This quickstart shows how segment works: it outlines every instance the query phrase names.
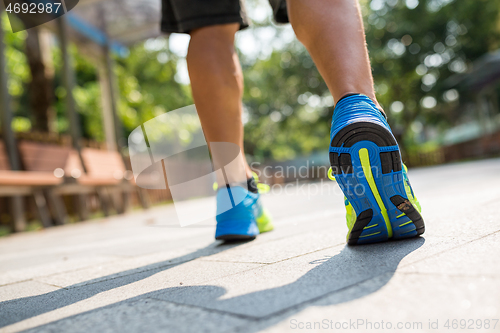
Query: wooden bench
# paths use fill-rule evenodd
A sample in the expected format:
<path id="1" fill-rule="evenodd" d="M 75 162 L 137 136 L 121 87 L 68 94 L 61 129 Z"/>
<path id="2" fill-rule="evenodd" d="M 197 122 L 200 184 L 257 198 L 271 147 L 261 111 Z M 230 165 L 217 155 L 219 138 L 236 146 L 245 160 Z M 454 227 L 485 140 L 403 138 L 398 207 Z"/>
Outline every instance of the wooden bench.
<path id="1" fill-rule="evenodd" d="M 82 157 L 87 173 L 78 181 L 83 184 L 96 185 L 117 185 L 127 178 L 130 180 L 129 171 L 127 172 L 122 156 L 118 152 L 114 151 L 110 152 L 91 148 L 84 148 L 82 151 Z"/>
<path id="2" fill-rule="evenodd" d="M 83 148 L 81 154 L 81 161 L 75 150 L 65 167 L 64 172 L 68 179 L 73 178 L 72 182 L 68 181 L 56 191 L 61 194 L 76 193 L 90 193 L 94 192 L 98 194 L 101 206 L 105 215 L 108 216 L 110 208 L 112 205 L 118 213 L 124 213 L 128 205 L 128 193 L 137 189 L 131 181 L 131 172 L 126 170 L 123 159 L 119 153 L 115 151 L 106 151 L 90 148 Z"/>
<path id="3" fill-rule="evenodd" d="M 133 176 L 132 172 L 126 169 L 122 156 L 116 151 L 106 151 L 90 148 L 84 148 L 82 151 L 82 158 L 87 173 L 78 179 L 78 183 L 89 186 L 96 186 L 105 190 L 108 195 L 100 195 L 104 199 L 103 208 L 114 206 L 117 212 L 121 213 L 125 212 L 129 204 L 129 192 L 137 190 L 140 198 L 143 195 L 140 189 L 136 187 L 133 181 Z"/>
<path id="4" fill-rule="evenodd" d="M 131 172 L 127 171 L 121 155 L 115 151 L 106 151 L 90 148 L 82 148 L 81 157 L 76 150 L 67 147 L 29 142 L 22 142 L 19 146 L 23 162 L 27 170 L 34 171 L 43 171 L 50 170 L 57 176 L 64 180 L 63 184 L 51 190 L 52 195 L 79 195 L 79 215 L 82 220 L 87 218 L 86 200 L 82 196 L 86 194 L 97 193 L 104 214 L 108 217 L 110 208 L 113 205 L 118 213 L 123 213 L 128 206 L 128 193 L 138 189 L 131 181 L 132 176 Z"/>
<path id="5" fill-rule="evenodd" d="M 45 226 L 51 226 L 51 222 L 50 215 L 47 208 L 47 202 L 44 194 L 44 190 L 61 184 L 63 180 L 55 176 L 53 172 L 45 171 L 41 170 L 32 172 L 30 171 L 13 171 L 10 167 L 10 162 L 4 146 L 0 141 L 0 196 L 26 196 L 33 195 L 41 223 Z M 55 198 L 49 198 L 49 203 L 53 206 L 58 204 L 52 200 Z M 62 223 L 60 217 L 56 217 L 56 223 Z M 20 212 L 13 212 L 14 215 Z"/>

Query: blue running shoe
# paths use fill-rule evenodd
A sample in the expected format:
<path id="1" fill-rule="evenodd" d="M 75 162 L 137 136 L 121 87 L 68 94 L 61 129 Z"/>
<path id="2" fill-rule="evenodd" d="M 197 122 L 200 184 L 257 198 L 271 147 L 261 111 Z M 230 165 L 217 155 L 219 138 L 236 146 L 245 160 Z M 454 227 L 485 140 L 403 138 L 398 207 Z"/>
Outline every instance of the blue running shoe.
<path id="1" fill-rule="evenodd" d="M 399 147 L 384 116 L 371 99 L 364 95 L 357 94 L 342 98 L 335 107 L 331 130 L 331 142 L 329 152 L 331 168 L 329 172 L 330 177 L 334 177 L 344 194 L 347 213 L 347 222 L 349 230 L 347 240 L 349 245 L 362 244 L 385 241 L 391 238 L 398 239 L 418 236 L 424 233 L 425 229 L 424 223 L 420 213 L 420 206 L 414 195 L 401 160 Z"/>
<path id="2" fill-rule="evenodd" d="M 259 233 L 269 231 L 273 229 L 272 221 L 269 214 L 262 206 L 259 193 L 254 193 L 240 186 L 230 186 L 232 187 L 219 189 L 217 193 L 217 214 L 216 219 L 217 223 L 215 240 L 233 241 L 254 239 Z"/>

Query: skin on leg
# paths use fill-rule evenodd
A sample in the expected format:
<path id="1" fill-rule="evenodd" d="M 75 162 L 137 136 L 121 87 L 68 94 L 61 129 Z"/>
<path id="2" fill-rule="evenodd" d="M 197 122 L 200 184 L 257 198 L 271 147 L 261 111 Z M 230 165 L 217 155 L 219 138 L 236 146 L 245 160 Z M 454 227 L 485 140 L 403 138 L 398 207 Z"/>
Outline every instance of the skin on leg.
<path id="1" fill-rule="evenodd" d="M 240 148 L 242 158 L 232 165 L 234 172 L 226 169 L 226 179 L 221 179 L 218 174 L 218 181 L 221 185 L 225 180 L 230 183 L 244 181 L 252 175 L 244 156 L 243 141 L 242 106 L 243 78 L 241 67 L 234 46 L 234 37 L 240 26 L 239 23 L 208 26 L 190 32 L 191 38 L 186 59 L 190 78 L 193 97 L 206 139 L 209 145 L 215 166 L 225 164 L 227 157 L 220 145 L 210 143 L 224 142 L 233 143 Z M 245 178 L 241 179 L 242 169 L 244 169 Z"/>
<path id="2" fill-rule="evenodd" d="M 380 110 L 381 108 L 376 99 L 373 84 L 373 79 L 366 44 L 363 24 L 358 1 L 354 0 L 288 0 L 287 3 L 289 19 L 298 38 L 306 47 L 328 87 L 335 101 L 350 93 L 361 93 L 371 98 Z"/>

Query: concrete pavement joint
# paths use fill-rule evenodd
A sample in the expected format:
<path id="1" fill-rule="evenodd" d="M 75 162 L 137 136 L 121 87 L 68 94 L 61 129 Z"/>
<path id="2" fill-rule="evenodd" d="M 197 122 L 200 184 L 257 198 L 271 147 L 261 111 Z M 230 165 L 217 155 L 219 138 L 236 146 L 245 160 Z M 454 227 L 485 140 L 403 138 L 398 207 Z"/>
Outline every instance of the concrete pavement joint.
<path id="1" fill-rule="evenodd" d="M 105 277 L 97 278 L 95 279 L 99 281 L 89 282 L 84 282 L 71 286 L 64 288 L 65 290 L 80 288 L 99 283 L 112 281 L 113 280 L 121 278 L 128 277 L 138 274 L 140 274 L 151 271 L 158 270 L 162 271 L 164 269 L 162 268 L 171 267 L 169 268 L 174 267 L 194 260 L 196 259 L 192 259 L 190 260 L 184 261 L 179 263 L 159 266 L 154 268 L 146 269 L 139 271 L 126 274 L 114 273 L 118 276 L 115 276 L 107 278 Z"/>
<path id="2" fill-rule="evenodd" d="M 211 308 L 206 307 L 197 305 L 183 303 L 175 302 L 170 300 L 166 300 L 159 298 L 148 296 L 141 299 L 150 299 L 176 305 L 178 306 L 182 306 L 195 309 L 200 309 L 209 312 L 226 315 L 242 319 L 257 321 L 261 319 L 261 317 L 239 314 Z"/>
<path id="3" fill-rule="evenodd" d="M 407 267 L 408 265 L 412 265 L 430 258 L 432 258 L 442 254 L 459 248 L 482 239 L 493 235 L 500 232 L 500 230 L 499 230 L 486 235 L 484 235 L 476 239 L 468 241 L 462 244 L 457 245 L 451 248 L 443 250 L 442 251 L 425 257 L 412 262 L 401 265 L 401 267 Z"/>
<path id="4" fill-rule="evenodd" d="M 32 279 L 29 279 L 17 281 L 4 284 L 0 284 L 0 287 L 8 286 L 17 284 L 25 282 L 34 281 L 33 277 Z M 37 282 L 39 282 L 38 280 Z"/>
<path id="5" fill-rule="evenodd" d="M 446 277 L 467 278 L 474 278 L 476 279 L 481 278 L 496 279 L 500 279 L 500 275 L 493 275 L 487 274 L 475 275 L 453 274 L 442 273 L 426 272 L 403 272 L 405 271 L 399 272 L 400 271 L 396 272 L 399 274 L 410 275 L 420 275 L 431 276 Z"/>
<path id="6" fill-rule="evenodd" d="M 46 285 L 55 287 L 61 289 L 68 290 L 68 288 L 66 287 L 60 286 L 53 284 L 37 280 L 31 280 L 37 282 L 37 283 L 41 283 Z"/>
<path id="7" fill-rule="evenodd" d="M 259 264 L 270 265 L 283 262 L 289 260 L 297 258 L 314 253 L 332 248 L 343 245 L 345 243 L 341 243 L 339 244 L 330 246 L 301 254 L 287 258 L 272 262 L 268 263 L 252 262 L 239 262 L 233 261 L 217 260 L 203 259 L 205 258 L 200 259 L 201 261 L 212 262 L 217 262 L 238 263 L 247 263 L 254 264 L 252 263 Z"/>

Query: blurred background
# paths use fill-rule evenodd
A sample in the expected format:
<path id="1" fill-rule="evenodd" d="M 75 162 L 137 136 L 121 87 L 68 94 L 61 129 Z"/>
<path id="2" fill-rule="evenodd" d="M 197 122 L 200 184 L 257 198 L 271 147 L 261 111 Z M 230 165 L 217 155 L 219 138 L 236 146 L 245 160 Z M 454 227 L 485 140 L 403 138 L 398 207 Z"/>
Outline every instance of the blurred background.
<path id="1" fill-rule="evenodd" d="M 138 189 L 131 176 L 126 137 L 137 127 L 157 116 L 193 103 L 185 58 L 190 36 L 181 34 L 163 35 L 159 32 L 160 0 L 81 0 L 68 15 L 29 30 L 12 33 L 8 17 L 2 7 L 0 59 L 2 131 L 0 145 L 0 234 L 35 229 L 107 215 L 169 202 L 169 191 Z M 361 0 L 377 95 L 402 148 L 403 160 L 410 168 L 500 155 L 500 2 L 493 0 Z M 238 33 L 236 44 L 245 76 L 244 111 L 246 155 L 257 167 L 301 165 L 327 166 L 330 123 L 334 102 L 305 48 L 296 40 L 291 25 L 274 25 L 267 0 L 247 0 L 247 8 L 254 25 Z M 287 177 L 274 176 L 264 180 L 270 183 L 295 181 Z M 317 172 L 313 178 L 325 178 L 325 172 Z"/>

